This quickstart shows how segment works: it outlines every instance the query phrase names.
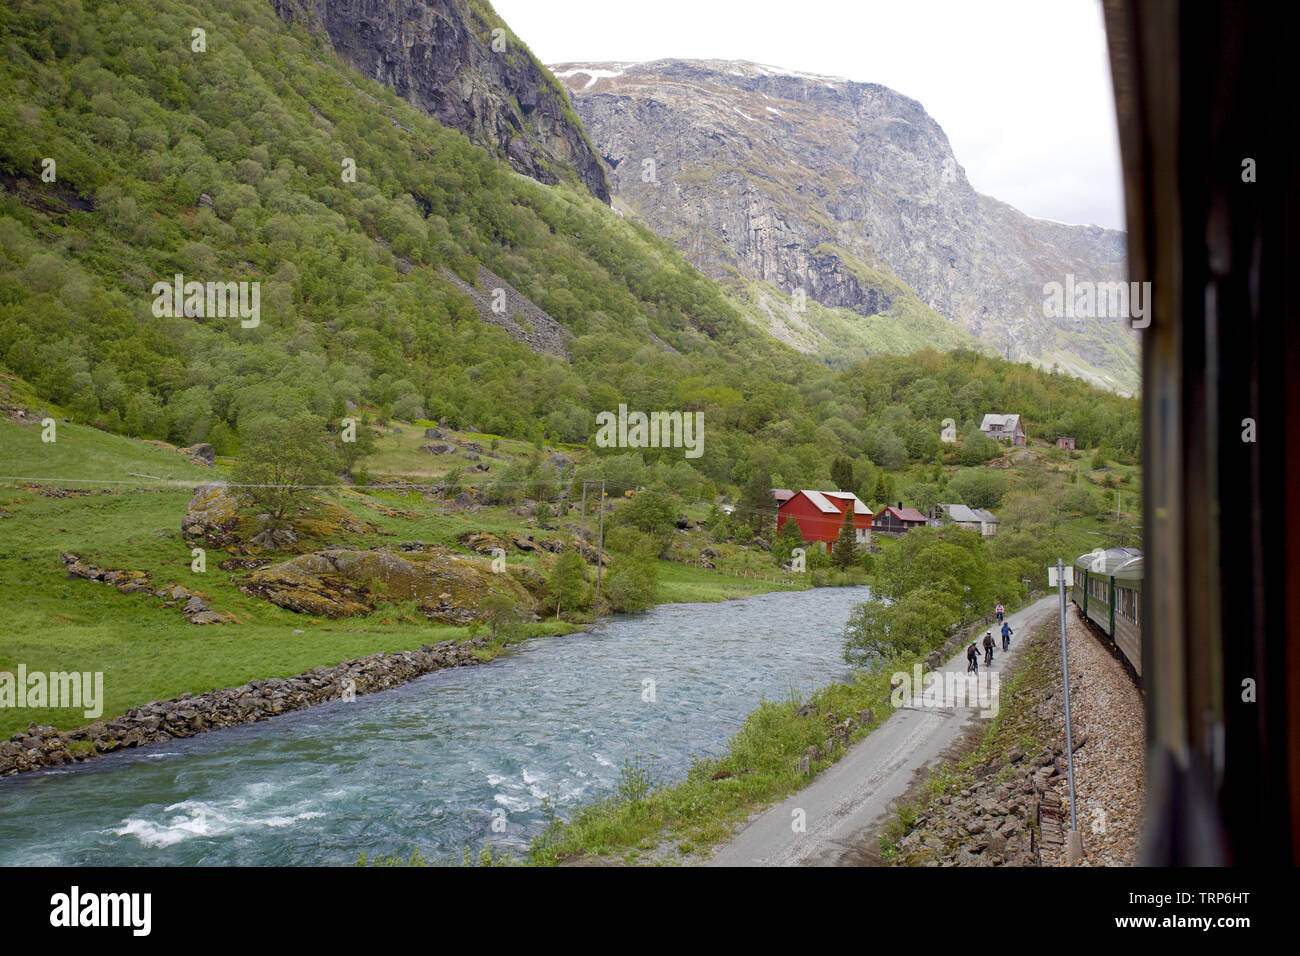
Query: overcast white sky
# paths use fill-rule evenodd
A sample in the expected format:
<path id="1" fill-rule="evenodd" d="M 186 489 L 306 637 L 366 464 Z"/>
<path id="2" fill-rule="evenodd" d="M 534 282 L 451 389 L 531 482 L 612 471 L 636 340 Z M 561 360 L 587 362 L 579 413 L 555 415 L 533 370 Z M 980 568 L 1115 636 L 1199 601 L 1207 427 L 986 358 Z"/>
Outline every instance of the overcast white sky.
<path id="1" fill-rule="evenodd" d="M 921 102 L 947 133 L 956 156 L 974 187 L 1036 217 L 1124 229 L 1119 152 L 1100 0 L 658 0 L 492 0 L 495 9 L 543 62 L 616 60 L 637 62 L 669 57 L 739 59 L 885 85 Z"/>

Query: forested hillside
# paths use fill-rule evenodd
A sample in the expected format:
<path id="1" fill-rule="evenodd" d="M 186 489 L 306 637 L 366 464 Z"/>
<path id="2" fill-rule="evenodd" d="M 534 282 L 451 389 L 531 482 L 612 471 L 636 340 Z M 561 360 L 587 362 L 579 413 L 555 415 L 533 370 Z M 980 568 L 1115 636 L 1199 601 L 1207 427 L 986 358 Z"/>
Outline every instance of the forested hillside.
<path id="1" fill-rule="evenodd" d="M 789 486 L 825 482 L 836 456 L 853 460 L 858 477 L 958 453 L 939 439 L 945 417 L 965 435 L 986 411 L 1020 412 L 1038 437 L 1063 431 L 1126 458 L 1138 448 L 1137 404 L 1067 378 L 967 352 L 872 358 L 839 374 L 757 332 L 718 288 L 665 243 L 573 185 L 539 185 L 343 64 L 323 40 L 282 22 L 265 0 L 103 3 L 66 1 L 8 4 L 0 13 L 0 362 L 76 420 L 113 432 L 180 443 L 211 442 L 219 454 L 238 454 L 240 436 L 255 419 L 337 421 L 353 405 L 402 420 L 445 419 L 449 426 L 533 441 L 591 442 L 596 412 L 617 408 L 701 410 L 705 417 L 704 455 L 691 463 L 716 483 L 745 483 L 758 468 Z M 536 353 L 479 317 L 470 299 L 440 273 L 443 265 L 471 283 L 482 264 L 572 332 L 569 360 Z M 237 317 L 155 316 L 153 286 L 178 274 L 187 281 L 260 282 L 260 322 L 246 329 Z M 674 449 L 645 452 L 643 457 L 681 459 Z"/>

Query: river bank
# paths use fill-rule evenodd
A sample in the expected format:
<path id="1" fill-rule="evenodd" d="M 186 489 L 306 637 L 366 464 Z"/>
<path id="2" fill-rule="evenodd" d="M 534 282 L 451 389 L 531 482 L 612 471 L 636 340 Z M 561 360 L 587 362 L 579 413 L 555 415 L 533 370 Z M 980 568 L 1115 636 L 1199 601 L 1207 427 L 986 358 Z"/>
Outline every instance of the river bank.
<path id="1" fill-rule="evenodd" d="M 564 817 L 620 788 L 621 767 L 640 764 L 657 780 L 681 780 L 696 757 L 720 756 L 755 706 L 843 679 L 841 625 L 866 590 L 836 589 L 768 594 L 726 604 L 678 604 L 611 619 L 561 638 L 512 643 L 487 667 L 446 667 L 350 703 L 333 700 L 261 721 L 145 747 L 123 748 L 81 764 L 14 776 L 0 784 L 0 865 L 354 865 L 362 852 L 377 856 L 416 851 L 433 861 L 460 860 L 466 847 L 521 859 L 554 814 Z"/>
<path id="2" fill-rule="evenodd" d="M 254 722 L 328 702 L 389 689 L 439 669 L 490 662 L 504 650 L 504 645 L 480 637 L 448 640 L 414 650 L 379 652 L 285 677 L 253 679 L 240 686 L 195 694 L 190 691 L 166 700 L 153 701 L 126 710 L 111 718 L 69 729 L 32 723 L 0 744 L 0 777 L 81 762 L 105 754 Z M 740 578 L 701 595 L 698 588 L 687 590 L 688 575 L 674 575 L 668 588 L 675 596 L 684 592 L 711 602 L 745 599 L 769 584 Z M 592 626 L 582 623 L 543 624 L 542 630 L 528 637 L 557 636 Z M 656 607 L 681 601 L 661 601 Z"/>
<path id="3" fill-rule="evenodd" d="M 398 653 L 379 653 L 285 678 L 255 679 L 241 686 L 196 695 L 187 693 L 166 701 L 157 701 L 129 710 L 117 718 L 66 731 L 34 724 L 0 744 L 0 777 L 78 762 L 125 748 L 133 748 L 251 723 L 333 700 L 353 700 L 356 696 L 385 690 L 440 669 L 487 662 L 499 654 L 503 646 L 481 637 L 461 642 L 453 640 Z"/>

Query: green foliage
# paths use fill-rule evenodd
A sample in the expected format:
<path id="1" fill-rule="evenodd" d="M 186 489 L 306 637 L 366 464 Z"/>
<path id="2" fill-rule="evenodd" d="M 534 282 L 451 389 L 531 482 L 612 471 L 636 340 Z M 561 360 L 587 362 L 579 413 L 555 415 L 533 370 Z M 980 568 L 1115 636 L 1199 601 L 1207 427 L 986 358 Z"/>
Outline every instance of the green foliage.
<path id="1" fill-rule="evenodd" d="M 1008 604 L 1022 599 L 1026 591 L 1020 577 L 1033 578 L 1035 564 L 1020 557 L 997 557 L 978 532 L 949 525 L 939 528 L 924 527 L 911 530 L 876 558 L 874 599 L 857 607 L 845 629 L 845 657 L 851 664 L 860 665 L 896 654 L 922 654 L 940 644 L 956 627 L 984 615 L 999 599 Z"/>
<path id="2" fill-rule="evenodd" d="M 791 560 L 793 549 L 805 546 L 797 521 L 789 518 L 772 540 L 772 552 L 773 559 L 778 566 L 783 566 Z"/>
<path id="3" fill-rule="evenodd" d="M 958 613 L 951 600 L 921 592 L 912 592 L 896 603 L 887 605 L 875 600 L 862 603 L 854 611 L 845 627 L 845 660 L 855 666 L 865 666 L 880 660 L 906 655 L 920 655 L 942 643 L 950 632 Z"/>
<path id="4" fill-rule="evenodd" d="M 854 508 L 851 506 L 846 508 L 843 521 L 834 546 L 832 557 L 832 564 L 845 571 L 856 563 L 857 554 L 856 531 L 853 522 Z"/>
<path id="5" fill-rule="evenodd" d="M 970 426 L 965 432 L 958 455 L 959 461 L 965 465 L 976 465 L 993 458 L 1001 455 L 1003 448 L 998 442 L 990 438 L 980 430 L 973 421 Z"/>
<path id="6" fill-rule="evenodd" d="M 907 452 L 905 445 L 892 428 L 883 426 L 876 431 L 869 453 L 871 458 L 883 468 L 893 471 L 902 467 L 906 460 Z"/>
<path id="7" fill-rule="evenodd" d="M 620 505 L 613 517 L 616 524 L 636 529 L 644 533 L 656 542 L 658 547 L 657 556 L 665 551 L 672 537 L 676 521 L 676 513 L 672 503 L 665 495 L 652 491 L 645 491 Z"/>
<path id="8" fill-rule="evenodd" d="M 310 414 L 300 414 L 288 419 L 266 416 L 247 422 L 243 430 L 242 457 L 232 473 L 233 483 L 245 486 L 240 492 L 270 515 L 274 526 L 292 511 L 300 510 L 308 501 L 307 486 L 334 484 L 335 478 L 329 463 L 333 456 L 329 454 L 322 420 Z"/>
<path id="9" fill-rule="evenodd" d="M 889 494 L 885 479 L 885 475 L 882 471 L 878 475 L 875 487 L 872 496 L 872 500 L 878 511 L 884 508 L 888 503 Z"/>
<path id="10" fill-rule="evenodd" d="M 353 416 L 351 420 L 352 428 L 348 433 L 353 437 L 351 441 L 345 440 L 344 424 L 340 423 L 334 443 L 337 450 L 341 472 L 347 478 L 352 478 L 354 470 L 362 460 L 375 453 L 376 447 L 373 430 L 371 426 L 369 415 L 362 415 L 359 420 Z"/>
<path id="11" fill-rule="evenodd" d="M 997 506 L 1008 486 L 1007 477 L 1000 472 L 992 469 L 972 468 L 959 471 L 948 480 L 947 493 L 973 508 L 993 508 Z"/>
<path id="12" fill-rule="evenodd" d="M 554 609 L 557 619 L 563 609 L 567 609 L 572 613 L 587 605 L 589 600 L 585 562 L 576 550 L 563 552 L 557 560 L 546 583 L 545 606 L 549 609 Z"/>
<path id="13" fill-rule="evenodd" d="M 831 479 L 836 485 L 837 490 L 851 491 L 856 487 L 852 462 L 847 457 L 836 457 L 831 465 L 830 471 Z"/>
<path id="14" fill-rule="evenodd" d="M 445 473 L 442 479 L 441 486 L 441 493 L 443 497 L 447 499 L 454 498 L 462 489 L 462 484 L 464 472 L 462 466 L 454 466 Z"/>
<path id="15" fill-rule="evenodd" d="M 631 613 L 646 610 L 657 602 L 659 572 L 657 562 L 658 546 L 653 537 L 629 527 L 618 527 L 612 532 L 607 540 L 613 556 L 612 565 L 605 580 L 603 596 L 613 611 Z"/>
<path id="16" fill-rule="evenodd" d="M 749 527 L 755 535 L 762 535 L 773 523 L 776 509 L 769 472 L 763 466 L 756 466 L 744 486 L 736 512 L 736 516 Z"/>
<path id="17" fill-rule="evenodd" d="M 524 611 L 514 599 L 504 592 L 490 592 L 479 602 L 478 609 L 481 620 L 479 626 L 486 628 L 492 642 L 508 643 L 520 637 L 524 629 Z"/>

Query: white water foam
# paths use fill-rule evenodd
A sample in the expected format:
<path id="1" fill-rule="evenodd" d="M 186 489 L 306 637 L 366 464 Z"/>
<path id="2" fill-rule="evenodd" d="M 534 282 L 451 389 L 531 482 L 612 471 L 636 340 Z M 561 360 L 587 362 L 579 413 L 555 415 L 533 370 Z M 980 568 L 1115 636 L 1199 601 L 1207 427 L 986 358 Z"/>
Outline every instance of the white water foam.
<path id="1" fill-rule="evenodd" d="M 157 820 L 134 817 L 125 819 L 121 827 L 111 831 L 117 836 L 133 836 L 146 846 L 167 847 L 195 837 L 212 837 L 242 829 L 261 827 L 278 828 L 291 826 L 301 821 L 323 817 L 322 811 L 304 811 L 290 814 L 274 813 L 263 816 L 247 816 L 240 813 L 246 805 L 246 801 L 236 798 L 222 805 L 201 801 L 184 801 L 164 808 L 163 814 L 174 814 L 170 818 Z"/>

